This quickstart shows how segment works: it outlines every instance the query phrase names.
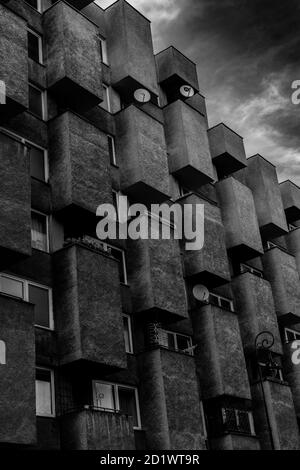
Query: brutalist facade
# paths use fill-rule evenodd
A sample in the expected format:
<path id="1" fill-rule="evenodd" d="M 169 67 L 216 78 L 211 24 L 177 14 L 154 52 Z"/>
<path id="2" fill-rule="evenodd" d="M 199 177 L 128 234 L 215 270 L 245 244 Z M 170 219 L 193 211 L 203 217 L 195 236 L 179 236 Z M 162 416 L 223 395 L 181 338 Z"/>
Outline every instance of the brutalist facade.
<path id="1" fill-rule="evenodd" d="M 300 367 L 291 361 L 294 341 L 300 338 L 300 188 L 288 180 L 279 184 L 274 166 L 258 154 L 246 160 L 243 139 L 223 123 L 209 129 L 204 98 L 199 92 L 196 65 L 172 46 L 154 56 L 149 21 L 124 0 L 119 0 L 104 11 L 92 1 L 8 0 L 0 2 L 0 79 L 6 84 L 6 104 L 0 106 L 0 251 L 0 447 L 44 449 L 145 449 L 149 450 L 260 449 L 299 449 L 300 389 Z M 186 252 L 183 240 L 119 240 L 103 244 L 96 238 L 96 209 L 102 203 L 116 203 L 119 194 L 127 195 L 130 202 L 155 203 L 171 201 L 183 204 L 205 204 L 205 242 L 203 250 Z M 270 349 L 262 349 L 255 343 L 262 332 Z"/>

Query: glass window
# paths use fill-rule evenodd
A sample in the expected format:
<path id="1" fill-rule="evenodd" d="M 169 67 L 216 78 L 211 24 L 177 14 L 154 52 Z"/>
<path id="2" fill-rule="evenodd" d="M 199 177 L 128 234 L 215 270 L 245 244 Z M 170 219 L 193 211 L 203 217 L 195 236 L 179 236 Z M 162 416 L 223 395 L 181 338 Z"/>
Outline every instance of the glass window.
<path id="1" fill-rule="evenodd" d="M 36 414 L 39 416 L 54 416 L 54 396 L 53 390 L 52 375 L 51 371 L 42 369 L 37 369 L 36 374 Z"/>
<path id="2" fill-rule="evenodd" d="M 24 299 L 24 285 L 22 281 L 16 280 L 12 278 L 2 275 L 0 280 L 1 284 L 1 292 L 5 293 L 5 294 Z"/>
<path id="3" fill-rule="evenodd" d="M 107 48 L 107 44 L 106 40 L 99 36 L 100 48 L 101 61 L 107 65 L 108 63 Z"/>
<path id="4" fill-rule="evenodd" d="M 38 10 L 39 3 L 38 0 L 25 0 L 26 2 L 27 3 L 37 10 Z"/>
<path id="5" fill-rule="evenodd" d="M 181 351 L 187 350 L 188 349 L 191 347 L 191 340 L 189 337 L 177 334 L 176 336 L 177 342 L 177 349 Z"/>
<path id="6" fill-rule="evenodd" d="M 108 146 L 110 159 L 110 163 L 113 165 L 117 165 L 116 157 L 115 144 L 115 140 L 113 136 L 109 135 L 107 136 L 108 142 Z"/>
<path id="7" fill-rule="evenodd" d="M 38 179 L 42 181 L 46 180 L 45 156 L 45 151 L 36 147 L 32 146 L 30 146 L 30 168 L 31 176 Z"/>
<path id="8" fill-rule="evenodd" d="M 28 57 L 35 61 L 39 63 L 42 63 L 42 37 L 32 31 L 28 30 Z"/>
<path id="9" fill-rule="evenodd" d="M 118 260 L 119 262 L 119 270 L 120 282 L 124 284 L 127 284 L 127 273 L 126 264 L 125 253 L 121 250 L 117 249 L 113 247 L 109 246 L 112 256 Z"/>
<path id="10" fill-rule="evenodd" d="M 110 103 L 109 88 L 107 85 L 103 84 L 103 101 L 98 105 L 102 108 L 109 112 L 111 111 Z"/>
<path id="11" fill-rule="evenodd" d="M 31 212 L 31 231 L 32 247 L 38 250 L 48 252 L 48 229 L 47 216 L 36 212 Z"/>
<path id="12" fill-rule="evenodd" d="M 136 395 L 135 391 L 136 390 L 125 387 L 118 386 L 119 407 L 122 414 L 128 415 L 133 417 L 133 424 L 135 427 L 139 427 L 137 410 Z"/>
<path id="13" fill-rule="evenodd" d="M 127 315 L 123 315 L 123 321 L 124 335 L 125 347 L 125 351 L 128 353 L 133 353 L 132 337 L 131 322 L 131 318 Z"/>
<path id="14" fill-rule="evenodd" d="M 114 386 L 110 384 L 95 382 L 94 387 L 94 403 L 97 408 L 102 408 L 111 410 L 115 410 L 116 408 L 115 398 L 114 393 Z"/>
<path id="15" fill-rule="evenodd" d="M 44 288 L 29 284 L 28 288 L 29 292 L 29 301 L 35 305 L 35 324 L 42 327 L 49 328 L 51 327 L 50 320 L 49 290 Z"/>
<path id="16" fill-rule="evenodd" d="M 37 116 L 42 119 L 44 119 L 44 103 L 43 94 L 42 90 L 36 87 L 31 84 L 29 84 L 29 111 L 36 115 Z"/>

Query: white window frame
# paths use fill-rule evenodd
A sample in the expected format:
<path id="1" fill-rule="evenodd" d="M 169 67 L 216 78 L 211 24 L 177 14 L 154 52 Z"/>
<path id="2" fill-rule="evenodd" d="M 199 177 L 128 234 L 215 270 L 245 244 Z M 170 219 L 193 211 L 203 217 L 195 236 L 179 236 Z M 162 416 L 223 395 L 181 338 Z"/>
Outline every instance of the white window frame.
<path id="1" fill-rule="evenodd" d="M 294 341 L 296 340 L 300 340 L 300 332 L 297 331 L 289 328 L 285 327 L 284 332 L 286 342 L 291 342 L 288 340 L 287 333 L 288 332 L 289 332 L 293 334 L 294 336 Z"/>
<path id="2" fill-rule="evenodd" d="M 41 94 L 42 112 L 42 117 L 39 116 L 30 110 L 28 111 L 31 113 L 39 119 L 42 119 L 43 121 L 47 121 L 47 91 L 42 89 L 31 82 L 29 80 L 28 85 L 28 86 L 34 88 L 40 92 Z"/>
<path id="3" fill-rule="evenodd" d="M 211 296 L 215 297 L 218 301 L 218 306 L 221 308 L 225 308 L 221 305 L 221 301 L 223 300 L 227 301 L 230 305 L 230 309 L 228 309 L 232 312 L 234 312 L 233 300 L 227 298 L 214 293 L 211 293 L 210 291 L 209 303 L 211 300 Z"/>
<path id="4" fill-rule="evenodd" d="M 273 248 L 278 248 L 278 245 L 268 240 L 266 243 L 266 250 L 269 250 Z"/>
<path id="5" fill-rule="evenodd" d="M 42 181 L 48 183 L 49 181 L 49 167 L 48 154 L 48 150 L 36 144 L 31 141 L 20 136 L 2 127 L 0 127 L 0 132 L 1 132 L 17 140 L 24 145 L 28 145 L 29 146 L 34 147 L 42 151 L 44 155 L 44 167 L 45 179 L 43 180 L 39 180 L 37 181 Z"/>
<path id="6" fill-rule="evenodd" d="M 248 272 L 258 277 L 263 278 L 263 272 L 258 269 L 254 268 L 251 266 L 245 263 L 240 263 L 241 273 L 242 273 Z M 245 271 L 242 271 L 243 270 Z"/>
<path id="7" fill-rule="evenodd" d="M 107 41 L 104 37 L 99 34 L 99 36 L 98 37 L 101 51 L 101 55 L 102 63 L 106 64 L 104 65 L 109 65 L 107 47 Z"/>
<path id="8" fill-rule="evenodd" d="M 37 414 L 37 412 L 36 411 L 36 416 L 40 417 L 55 418 L 56 416 L 55 397 L 55 387 L 54 376 L 54 372 L 53 370 L 48 368 L 36 366 L 36 371 L 41 370 L 50 372 L 50 376 L 51 398 L 51 403 L 52 413 L 50 414 Z"/>
<path id="9" fill-rule="evenodd" d="M 29 285 L 43 289 L 48 291 L 49 305 L 49 328 L 41 325 L 35 324 L 35 327 L 46 330 L 50 331 L 54 331 L 54 327 L 53 304 L 53 300 L 52 289 L 48 286 L 43 285 L 30 280 L 23 279 L 13 275 L 2 272 L 0 272 L 0 293 L 5 294 L 2 290 L 1 285 L 1 281 L 2 277 L 3 277 L 19 282 L 23 283 L 23 296 L 22 300 L 29 303 Z M 19 296 L 15 298 L 20 298 Z"/>
<path id="10" fill-rule="evenodd" d="M 127 354 L 134 354 L 133 345 L 132 327 L 132 325 L 131 316 L 124 313 L 121 315 L 128 320 L 128 324 L 129 340 L 129 351 L 126 351 Z"/>
<path id="11" fill-rule="evenodd" d="M 43 41 L 42 36 L 33 30 L 29 28 L 27 28 L 27 31 L 38 38 L 38 47 L 39 59 L 38 63 L 42 65 L 43 65 Z"/>
<path id="12" fill-rule="evenodd" d="M 112 144 L 112 161 L 110 163 L 115 166 L 118 166 L 117 161 L 116 154 L 115 137 L 110 134 L 107 134 L 107 138 L 111 140 Z"/>
<path id="13" fill-rule="evenodd" d="M 44 250 L 40 250 L 37 248 L 33 248 L 39 251 L 46 253 L 50 253 L 50 243 L 49 226 L 49 217 L 48 215 L 34 209 L 31 209 L 31 213 L 35 213 L 42 216 L 46 218 L 46 230 L 47 246 L 46 251 Z"/>
<path id="14" fill-rule="evenodd" d="M 137 417 L 138 426 L 133 426 L 133 429 L 138 430 L 142 429 L 141 428 L 141 421 L 140 408 L 138 390 L 136 387 L 134 387 L 122 384 L 118 384 L 101 380 L 93 380 L 93 405 L 97 410 L 97 408 L 95 404 L 96 390 L 96 384 L 98 383 L 112 386 L 114 397 L 115 409 L 110 409 L 104 408 L 105 411 L 114 413 L 115 412 L 120 412 L 120 406 L 118 389 L 123 388 L 131 390 L 135 392 L 135 397 Z"/>
<path id="15" fill-rule="evenodd" d="M 160 328 L 159 331 L 160 333 L 160 331 L 164 333 L 172 335 L 174 339 L 174 343 L 175 351 L 178 352 L 184 353 L 189 355 L 192 356 L 194 355 L 193 346 L 193 341 L 191 336 L 187 335 L 181 333 L 168 330 L 164 329 L 165 328 Z M 178 335 L 184 337 L 188 339 L 189 346 L 186 350 L 182 350 L 178 348 L 178 342 L 177 337 Z M 188 353 L 186 352 L 188 349 Z"/>
<path id="16" fill-rule="evenodd" d="M 128 285 L 127 266 L 126 259 L 126 255 L 124 250 L 117 247 L 101 241 L 100 243 L 105 251 L 109 253 L 110 249 L 113 249 L 122 253 L 122 262 L 124 277 L 124 282 L 120 284 Z"/>
<path id="17" fill-rule="evenodd" d="M 110 88 L 108 84 L 102 83 L 103 91 L 106 95 L 107 101 L 107 105 L 108 109 L 106 109 L 100 105 L 102 105 L 102 103 L 99 104 L 100 107 L 106 111 L 110 113 L 111 113 L 111 105 L 110 92 Z"/>

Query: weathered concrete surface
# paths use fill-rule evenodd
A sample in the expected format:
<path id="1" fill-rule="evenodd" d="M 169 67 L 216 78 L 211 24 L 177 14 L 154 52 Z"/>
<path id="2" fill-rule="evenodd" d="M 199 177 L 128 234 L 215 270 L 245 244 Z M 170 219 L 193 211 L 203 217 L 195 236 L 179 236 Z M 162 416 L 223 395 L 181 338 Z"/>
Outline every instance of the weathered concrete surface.
<path id="1" fill-rule="evenodd" d="M 222 123 L 208 130 L 208 134 L 212 159 L 220 175 L 228 175 L 245 167 L 246 167 L 247 163 L 243 140 L 242 138 L 228 127 Z"/>
<path id="2" fill-rule="evenodd" d="M 288 221 L 291 222 L 298 220 L 300 217 L 300 188 L 296 184 L 291 181 L 287 180 L 279 184 L 280 188 L 283 205 Z"/>
<path id="3" fill-rule="evenodd" d="M 287 232 L 287 227 L 283 205 L 275 167 L 269 162 L 259 155 L 255 155 L 247 160 L 248 164 L 246 171 L 245 171 L 247 183 L 253 193 L 257 216 L 262 236 L 268 238 L 273 238 L 282 235 Z"/>
<path id="4" fill-rule="evenodd" d="M 162 124 L 152 118 L 141 110 L 134 106 L 130 106 L 116 115 L 116 148 L 119 161 L 121 176 L 121 187 L 122 191 L 141 201 L 161 202 L 169 198 L 169 176 L 166 146 L 164 131 Z"/>
<path id="5" fill-rule="evenodd" d="M 0 243 L 2 254 L 1 261 L 3 262 L 5 257 L 10 255 L 14 257 L 27 256 L 31 256 L 31 185 L 28 149 L 22 144 L 12 138 L 0 133 L 0 176 L 1 180 L 0 195 Z"/>
<path id="6" fill-rule="evenodd" d="M 27 25 L 25 20 L 8 9 L 4 5 L 0 4 L 0 33 L 1 37 L 0 56 L 0 79 L 6 84 L 6 104 L 0 106 L 0 119 L 20 113 L 28 107 L 28 69 L 27 36 Z"/>
<path id="7" fill-rule="evenodd" d="M 196 90 L 199 89 L 196 65 L 173 46 L 171 46 L 155 55 L 158 71 L 158 79 L 159 83 L 166 87 L 174 84 L 174 82 L 179 86 L 186 83 L 191 86 Z"/>
<path id="8" fill-rule="evenodd" d="M 220 181 L 216 184 L 217 192 L 222 214 L 222 218 L 226 233 L 226 242 L 227 248 L 238 255 L 240 259 L 252 258 L 263 253 L 263 249 L 259 229 L 252 192 L 250 189 L 232 177 Z"/>
<path id="9" fill-rule="evenodd" d="M 133 86 L 132 81 L 136 83 L 135 89 L 144 87 L 158 96 L 158 90 L 155 61 L 153 53 L 153 49 L 150 22 L 129 4 L 123 0 L 119 0 L 109 8 L 105 12 L 107 28 L 107 40 L 109 60 L 112 72 L 112 83 L 126 92 L 126 88 Z"/>
<path id="10" fill-rule="evenodd" d="M 126 368 L 127 364 L 124 341 L 121 313 L 121 304 L 118 268 L 117 261 L 109 257 L 79 245 L 71 245 L 54 254 L 54 277 L 55 281 L 54 298 L 54 310 L 60 350 L 61 363 L 69 363 L 83 359 L 99 364 L 120 368 Z"/>
<path id="11" fill-rule="evenodd" d="M 229 434 L 219 438 L 215 438 L 210 440 L 211 448 L 213 450 L 260 450 L 259 440 L 255 437 L 238 435 L 236 434 Z"/>
<path id="12" fill-rule="evenodd" d="M 296 263 L 299 276 L 300 276 L 300 227 L 298 227 L 298 228 L 288 233 L 285 237 L 286 245 L 288 250 L 295 258 Z"/>
<path id="13" fill-rule="evenodd" d="M 250 391 L 238 320 L 236 314 L 212 305 L 206 305 L 193 311 L 192 315 L 194 335 L 194 340 L 197 345 L 195 353 L 197 368 L 203 399 L 208 399 L 223 395 L 227 395 L 240 398 L 251 399 Z"/>
<path id="14" fill-rule="evenodd" d="M 112 203 L 112 199 L 109 168 L 109 156 L 107 136 L 92 125 L 71 112 L 66 112 L 49 123 L 49 149 L 50 181 L 52 188 L 52 196 L 53 210 L 58 211 L 69 206 L 74 205 L 96 214 L 97 207 L 102 203 Z"/>
<path id="15" fill-rule="evenodd" d="M 6 365 L 1 365 L 0 396 L 0 414 L 1 418 L 0 435 L 0 442 L 7 444 L 34 445 L 36 441 L 36 422 L 35 399 L 35 348 L 34 325 L 34 305 L 0 294 L 0 340 L 5 342 L 6 346 Z"/>
<path id="16" fill-rule="evenodd" d="M 293 342 L 289 342 L 284 344 L 283 349 L 284 347 L 283 365 L 284 375 L 289 384 L 290 385 L 293 397 L 293 401 L 295 406 L 296 413 L 298 418 L 300 418 L 300 364 L 297 365 L 292 362 L 292 356 L 295 351 L 292 347 Z"/>
<path id="17" fill-rule="evenodd" d="M 198 251 L 185 251 L 183 256 L 184 264 L 185 277 L 204 284 L 212 286 L 223 284 L 230 281 L 230 275 L 227 254 L 226 250 L 225 233 L 221 218 L 220 208 L 214 205 L 194 194 L 190 194 L 179 200 L 182 205 L 187 204 L 204 204 L 204 245 L 202 249 Z M 193 218 L 195 218 L 195 211 L 193 211 Z"/>
<path id="18" fill-rule="evenodd" d="M 43 14 L 43 20 L 45 43 L 47 44 L 46 53 L 47 75 L 48 87 L 62 105 L 68 105 L 72 109 L 76 108 L 81 109 L 88 109 L 98 104 L 102 98 L 101 61 L 97 26 L 65 2 L 57 2 Z"/>
<path id="19" fill-rule="evenodd" d="M 202 115 L 180 100 L 178 100 L 164 108 L 165 125 L 166 139 L 168 150 L 169 171 L 173 174 L 189 187 L 194 186 L 198 186 L 213 181 L 214 177 L 213 168 L 208 142 L 206 120 Z"/>
<path id="20" fill-rule="evenodd" d="M 243 345 L 246 352 L 250 353 L 254 351 L 256 335 L 262 331 L 269 331 L 274 335 L 275 341 L 272 351 L 282 354 L 282 349 L 281 342 L 278 328 L 275 307 L 271 287 L 268 281 L 258 277 L 250 273 L 243 273 L 233 279 L 232 285 L 236 306 L 236 310 L 238 317 Z"/>
<path id="21" fill-rule="evenodd" d="M 66 415 L 61 418 L 61 433 L 62 449 L 67 450 L 135 450 L 135 445 L 132 418 L 119 414 L 101 411 L 95 411 L 83 410 L 83 411 L 71 413 Z"/>

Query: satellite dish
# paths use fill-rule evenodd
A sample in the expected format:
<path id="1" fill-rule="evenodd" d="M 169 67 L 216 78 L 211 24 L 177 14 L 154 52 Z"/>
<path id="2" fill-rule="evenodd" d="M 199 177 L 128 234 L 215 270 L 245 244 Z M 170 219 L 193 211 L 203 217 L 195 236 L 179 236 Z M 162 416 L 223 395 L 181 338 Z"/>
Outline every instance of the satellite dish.
<path id="1" fill-rule="evenodd" d="M 190 98 L 190 97 L 194 96 L 195 92 L 193 88 L 189 85 L 184 85 L 180 87 L 180 92 L 182 96 L 186 98 Z"/>
<path id="2" fill-rule="evenodd" d="M 145 89 L 138 89 L 134 92 L 134 96 L 135 100 L 141 103 L 146 103 L 150 101 L 151 99 L 151 95 L 149 91 Z"/>
<path id="3" fill-rule="evenodd" d="M 206 286 L 202 285 L 195 285 L 193 289 L 193 296 L 199 301 L 203 303 L 208 303 L 209 301 L 209 291 Z"/>

